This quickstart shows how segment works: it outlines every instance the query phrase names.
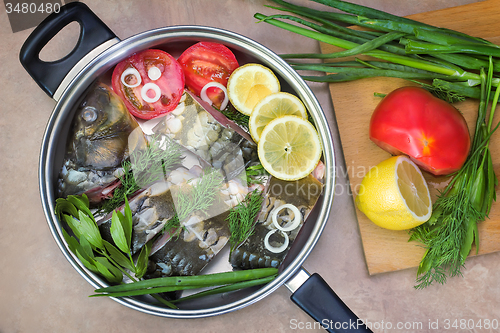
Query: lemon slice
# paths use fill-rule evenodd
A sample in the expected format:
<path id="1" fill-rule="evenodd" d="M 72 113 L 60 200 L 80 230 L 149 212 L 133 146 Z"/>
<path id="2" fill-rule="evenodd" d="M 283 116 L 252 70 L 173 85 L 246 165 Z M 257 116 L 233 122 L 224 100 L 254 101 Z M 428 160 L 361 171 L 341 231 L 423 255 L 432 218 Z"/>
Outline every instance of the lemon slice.
<path id="1" fill-rule="evenodd" d="M 228 96 L 231 103 L 238 111 L 246 115 L 250 115 L 255 105 L 267 95 L 280 91 L 280 85 L 279 81 L 272 71 L 268 68 L 259 64 L 255 64 L 251 63 L 238 67 L 229 77 L 227 86 Z"/>
<path id="2" fill-rule="evenodd" d="M 427 221 L 431 217 L 432 209 L 432 204 L 428 187 L 426 182 L 420 170 L 415 163 L 411 161 L 408 157 L 402 155 L 390 158 L 371 168 L 362 181 L 356 201 L 357 207 L 373 222 L 380 227 L 393 230 L 404 230 L 413 228 Z"/>
<path id="3" fill-rule="evenodd" d="M 270 121 L 264 128 L 261 134 L 258 144 L 258 154 L 262 165 L 270 174 L 281 180 L 297 180 L 305 177 L 313 171 L 320 159 L 322 152 L 321 142 L 314 126 L 306 120 L 300 117 L 292 115 L 285 115 Z"/>
<path id="4" fill-rule="evenodd" d="M 249 131 L 253 139 L 258 142 L 261 134 L 265 126 L 272 120 L 284 115 L 295 115 L 307 120 L 307 112 L 305 107 L 299 98 L 291 94 L 284 92 L 279 92 L 268 95 L 261 100 L 261 101 L 257 103 L 252 112 L 249 119 Z"/>

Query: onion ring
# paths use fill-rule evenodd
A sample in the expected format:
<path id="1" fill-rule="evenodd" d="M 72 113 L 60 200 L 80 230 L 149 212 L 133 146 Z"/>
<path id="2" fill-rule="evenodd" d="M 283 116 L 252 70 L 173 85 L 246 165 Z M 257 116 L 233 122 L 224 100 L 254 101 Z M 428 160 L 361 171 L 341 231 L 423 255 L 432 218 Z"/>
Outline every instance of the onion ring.
<path id="1" fill-rule="evenodd" d="M 270 230 L 266 235 L 264 239 L 264 245 L 266 249 L 273 253 L 280 253 L 286 250 L 287 246 L 288 248 L 289 240 L 288 236 L 285 232 L 281 232 L 285 239 L 285 241 L 283 245 L 279 247 L 272 247 L 269 242 L 269 239 L 271 235 L 275 233 L 279 229 L 273 229 L 275 230 Z"/>
<path id="2" fill-rule="evenodd" d="M 147 83 L 142 87 L 141 92 L 141 96 L 144 101 L 149 103 L 153 103 L 159 100 L 161 96 L 161 90 L 157 84 L 149 82 L 151 83 Z M 151 99 L 147 94 L 148 90 L 152 90 L 155 92 L 155 96 Z"/>
<path id="3" fill-rule="evenodd" d="M 157 67 L 156 66 L 152 66 L 148 71 L 148 76 L 151 80 L 155 81 L 159 79 L 160 78 L 162 74 L 161 70 Z"/>
<path id="4" fill-rule="evenodd" d="M 221 89 L 224 93 L 224 99 L 222 103 L 221 104 L 220 109 L 223 110 L 227 107 L 229 101 L 228 96 L 227 90 L 225 86 L 217 82 L 212 81 L 206 84 L 202 89 L 200 93 L 200 98 L 204 101 L 212 105 L 212 101 L 210 99 L 207 94 L 207 89 L 211 87 L 215 87 Z"/>
<path id="5" fill-rule="evenodd" d="M 291 231 L 295 229 L 300 225 L 301 219 L 301 214 L 299 210 L 295 205 L 291 204 L 284 204 L 274 209 L 272 213 L 272 220 L 275 227 L 280 230 L 284 232 L 287 231 Z M 277 220 L 277 216 L 279 212 L 283 209 L 287 208 L 291 210 L 292 210 L 295 216 L 294 219 L 289 227 L 284 227 L 280 226 Z"/>
<path id="6" fill-rule="evenodd" d="M 136 87 L 140 85 L 142 81 L 140 74 L 137 69 L 136 69 L 132 67 L 128 67 L 121 75 L 121 83 L 127 87 L 132 88 Z M 131 85 L 130 86 L 127 82 L 126 84 L 125 78 L 127 75 L 131 75 L 135 76 L 137 82 L 135 84 Z"/>

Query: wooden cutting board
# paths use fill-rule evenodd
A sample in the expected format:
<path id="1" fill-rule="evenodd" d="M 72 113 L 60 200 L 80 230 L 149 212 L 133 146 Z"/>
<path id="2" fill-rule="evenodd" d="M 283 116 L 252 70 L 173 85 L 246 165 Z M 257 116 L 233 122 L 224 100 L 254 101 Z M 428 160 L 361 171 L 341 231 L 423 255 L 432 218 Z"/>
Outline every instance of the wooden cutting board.
<path id="1" fill-rule="evenodd" d="M 347 173 L 354 199 L 362 179 L 369 169 L 391 156 L 369 140 L 368 133 L 370 116 L 381 98 L 374 97 L 374 92 L 387 94 L 398 87 L 411 84 L 408 81 L 390 78 L 372 78 L 349 82 L 329 84 L 347 168 L 339 171 Z M 408 243 L 408 231 L 392 231 L 380 228 L 367 219 L 365 215 L 356 209 L 361 238 L 369 273 L 374 274 L 398 270 L 418 266 L 425 251 L 417 242 Z M 422 22 L 463 32 L 473 36 L 482 37 L 500 45 L 500 0 L 488 0 L 483 2 L 409 16 L 411 18 Z M 489 219 L 479 224 L 480 241 L 479 254 L 491 253 L 500 250 L 500 202 L 493 205 Z M 464 115 L 470 127 L 474 127 L 479 102 L 469 100 L 454 104 Z M 491 151 L 497 176 L 500 177 L 500 132 L 492 136 Z M 426 173 L 426 177 L 434 199 L 438 189 L 446 185 L 446 179 L 433 177 Z M 338 51 L 334 46 L 322 44 L 322 53 Z M 495 121 L 500 121 L 500 112 L 496 112 L 499 116 Z"/>

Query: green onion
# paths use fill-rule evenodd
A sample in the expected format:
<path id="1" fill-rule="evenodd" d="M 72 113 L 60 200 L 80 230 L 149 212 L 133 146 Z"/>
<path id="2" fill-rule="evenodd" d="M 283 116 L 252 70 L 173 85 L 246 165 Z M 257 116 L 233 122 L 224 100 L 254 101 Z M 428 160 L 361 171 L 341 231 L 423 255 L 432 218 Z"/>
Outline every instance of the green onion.
<path id="1" fill-rule="evenodd" d="M 91 296 L 113 296 L 117 297 L 141 295 L 179 290 L 191 289 L 204 287 L 217 286 L 264 278 L 277 274 L 278 270 L 275 268 L 261 268 L 259 269 L 246 270 L 191 276 L 177 276 L 158 278 L 117 285 L 104 288 L 96 289 L 95 292 L 101 294 L 95 294 Z"/>
<path id="2" fill-rule="evenodd" d="M 479 75 L 474 73 L 468 72 L 457 67 L 453 68 L 446 67 L 427 61 L 394 54 L 376 49 L 363 53 L 366 55 L 398 64 L 410 66 L 412 67 L 450 76 L 453 77 L 457 77 L 463 80 L 474 79 L 479 79 Z M 341 39 L 339 38 L 303 28 L 274 19 L 259 13 L 255 13 L 254 17 L 262 21 L 313 39 L 346 49 L 351 49 L 360 45 L 359 44 Z"/>
<path id="3" fill-rule="evenodd" d="M 280 6 L 266 6 L 270 8 L 295 14 L 303 17 L 304 19 L 290 15 L 274 15 L 266 16 L 257 12 L 254 16 L 259 20 L 304 36 L 345 49 L 341 51 L 329 54 L 282 54 L 283 59 L 318 59 L 331 60 L 360 54 L 377 58 L 391 64 L 408 67 L 433 73 L 435 77 L 411 76 L 406 73 L 365 71 L 359 70 L 350 73 L 343 71 L 332 72 L 327 75 L 301 75 L 305 80 L 320 82 L 341 82 L 376 76 L 382 76 L 402 78 L 426 86 L 424 82 L 433 80 L 452 81 L 437 88 L 442 90 L 458 81 L 465 83 L 456 87 L 465 92 L 464 97 L 478 98 L 478 89 L 466 89 L 466 85 L 472 87 L 480 84 L 480 77 L 476 71 L 488 67 L 487 55 L 500 57 L 500 47 L 486 40 L 448 29 L 440 28 L 371 8 L 338 0 L 312 0 L 346 13 L 341 13 L 319 10 L 292 4 L 282 0 L 271 0 Z M 309 71 L 323 71 L 323 69 L 309 63 L 297 65 L 294 69 Z M 376 30 L 374 31 L 360 31 L 342 26 L 347 24 Z M 493 69 L 500 72 L 500 62 L 493 61 Z M 494 87 L 499 86 L 499 80 L 495 77 L 491 82 Z M 301 27 L 281 20 L 290 20 L 306 27 Z M 456 90 L 442 96 L 459 94 Z M 394 43 L 398 38 L 402 46 Z"/>
<path id="4" fill-rule="evenodd" d="M 207 290 L 171 301 L 171 303 L 177 303 L 183 301 L 199 298 L 205 296 L 211 295 L 228 292 L 251 287 L 268 283 L 275 279 L 276 275 L 271 276 L 247 281 L 239 282 Z"/>

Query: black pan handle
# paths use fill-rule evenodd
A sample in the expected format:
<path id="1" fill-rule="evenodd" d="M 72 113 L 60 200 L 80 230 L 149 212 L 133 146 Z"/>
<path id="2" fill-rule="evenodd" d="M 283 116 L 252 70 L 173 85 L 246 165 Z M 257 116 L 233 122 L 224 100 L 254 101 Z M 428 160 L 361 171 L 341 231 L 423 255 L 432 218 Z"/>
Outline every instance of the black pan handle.
<path id="1" fill-rule="evenodd" d="M 96 47 L 107 41 L 117 36 L 90 10 L 88 6 L 80 2 L 71 2 L 61 7 L 59 13 L 53 13 L 37 26 L 27 39 L 23 45 L 20 52 L 20 61 L 26 70 L 40 87 L 41 87 L 51 98 L 65 77 L 74 66 L 86 55 Z M 77 21 L 80 25 L 80 34 L 79 39 L 74 49 L 66 56 L 59 60 L 51 62 L 42 61 L 39 56 L 40 52 L 47 43 L 59 32 L 70 23 Z"/>
<path id="2" fill-rule="evenodd" d="M 372 332 L 348 307 L 336 294 L 324 280 L 321 276 L 316 273 L 310 275 L 302 267 L 299 272 L 286 283 L 286 286 L 293 292 L 290 298 L 295 303 L 315 320 L 321 324 L 328 332 L 343 333 L 363 333 Z"/>

